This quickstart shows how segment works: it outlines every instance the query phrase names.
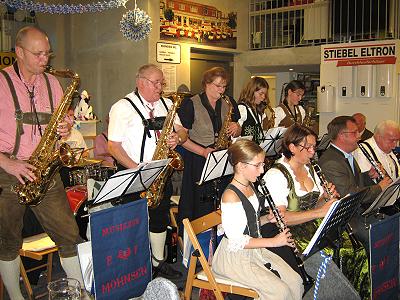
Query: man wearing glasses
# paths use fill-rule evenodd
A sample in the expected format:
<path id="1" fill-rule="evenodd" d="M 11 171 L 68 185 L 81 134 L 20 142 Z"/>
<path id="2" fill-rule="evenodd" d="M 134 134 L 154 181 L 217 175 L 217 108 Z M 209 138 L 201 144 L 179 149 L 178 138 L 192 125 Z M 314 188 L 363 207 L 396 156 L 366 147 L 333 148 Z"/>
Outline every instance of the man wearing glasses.
<path id="1" fill-rule="evenodd" d="M 11 299 L 15 300 L 24 299 L 21 293 L 19 284 L 20 272 L 20 263 L 19 250 L 23 244 L 21 234 L 26 206 L 19 204 L 15 193 L 11 192 L 11 186 L 17 184 L 35 180 L 35 167 L 27 162 L 38 144 L 51 117 L 61 100 L 63 92 L 58 80 L 53 76 L 44 72 L 51 54 L 49 41 L 47 35 L 41 30 L 35 27 L 24 27 L 17 33 L 15 50 L 17 59 L 13 65 L 0 71 L 0 92 L 1 96 L 0 107 L 0 183 L 3 189 L 0 199 L 0 274 Z M 76 244 L 82 241 L 75 219 L 69 207 L 66 195 L 59 176 L 55 176 L 55 185 L 48 191 L 40 204 L 31 208 L 44 229 L 59 248 L 59 252 L 61 263 L 68 277 L 80 280 L 82 287 L 83 283 L 79 262 L 77 257 Z M 65 120 L 58 124 L 58 134 L 62 137 L 69 136 L 70 128 Z"/>
<path id="2" fill-rule="evenodd" d="M 357 162 L 353 157 L 352 152 L 357 149 L 360 136 L 356 123 L 353 117 L 349 116 L 338 116 L 331 121 L 328 125 L 328 134 L 331 139 L 331 144 L 323 154 L 319 160 L 319 164 L 328 181 L 334 184 L 338 193 L 343 197 L 350 193 L 355 193 L 367 187 L 368 191 L 363 199 L 362 206 L 366 209 L 372 203 L 382 190 L 386 188 L 392 181 L 388 176 L 377 184 L 374 184 L 367 175 L 362 173 Z M 351 224 L 357 237 L 368 250 L 368 233 L 364 229 L 364 225 L 360 217 L 357 213 L 352 219 Z"/>
<path id="3" fill-rule="evenodd" d="M 157 142 L 160 136 L 165 118 L 172 103 L 170 99 L 160 97 L 165 86 L 163 72 L 155 65 L 147 64 L 139 68 L 136 78 L 136 90 L 130 93 L 124 98 L 116 102 L 111 108 L 109 115 L 108 140 L 108 149 L 111 155 L 116 159 L 119 170 L 136 167 L 140 162 L 151 161 L 156 148 Z M 169 216 L 170 198 L 172 194 L 172 183 L 169 179 L 166 185 L 163 198 L 158 207 L 149 210 L 149 217 L 150 241 L 152 253 L 152 261 L 154 268 L 154 274 L 170 279 L 177 279 L 183 275 L 177 271 L 164 262 L 164 248 L 166 237 L 166 230 L 169 223 Z M 174 121 L 174 130 L 168 138 L 167 143 L 170 148 L 174 149 L 177 145 L 185 142 L 187 138 L 186 130 L 182 126 L 177 114 Z"/>

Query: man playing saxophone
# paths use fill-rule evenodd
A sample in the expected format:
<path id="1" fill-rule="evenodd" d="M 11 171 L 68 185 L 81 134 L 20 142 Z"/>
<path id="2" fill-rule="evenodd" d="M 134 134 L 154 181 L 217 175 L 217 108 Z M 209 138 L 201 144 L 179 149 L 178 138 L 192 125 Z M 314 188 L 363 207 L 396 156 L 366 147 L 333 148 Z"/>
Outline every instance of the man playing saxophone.
<path id="1" fill-rule="evenodd" d="M 110 153 L 117 161 L 119 169 L 134 168 L 142 161 L 151 161 L 156 150 L 157 142 L 166 143 L 172 149 L 186 141 L 187 137 L 186 131 L 182 126 L 177 115 L 172 125 L 175 130 L 168 136 L 166 141 L 159 140 L 162 134 L 163 123 L 172 104 L 171 100 L 160 97 L 164 86 L 164 77 L 162 72 L 156 65 L 148 64 L 140 67 L 136 77 L 136 90 L 130 93 L 124 98 L 116 102 L 111 108 L 109 115 L 108 140 L 108 148 Z M 169 179 L 165 185 L 164 196 L 158 207 L 149 210 L 149 217 L 150 239 L 153 261 L 154 273 L 170 279 L 179 278 L 182 274 L 163 262 L 164 258 L 164 246 L 166 238 L 166 230 L 169 223 L 169 214 L 170 198 L 172 194 L 172 184 Z"/>
<path id="2" fill-rule="evenodd" d="M 19 283 L 20 258 L 18 253 L 22 245 L 22 239 L 21 234 L 26 206 L 19 204 L 15 193 L 11 191 L 11 187 L 17 183 L 23 184 L 28 181 L 36 181 L 35 167 L 27 162 L 33 152 L 40 141 L 46 127 L 63 96 L 62 88 L 55 77 L 44 72 L 52 53 L 47 35 L 41 29 L 34 27 L 24 27 L 17 33 L 15 49 L 17 60 L 13 65 L 2 70 L 0 76 L 0 91 L 1 97 L 0 112 L 0 184 L 4 189 L 0 197 L 0 274 L 11 299 L 16 300 L 24 299 L 21 293 Z M 69 207 L 66 195 L 58 174 L 54 179 L 55 184 L 49 189 L 39 205 L 31 208 L 44 229 L 59 248 L 59 252 L 61 263 L 68 277 L 79 279 L 83 287 L 83 282 L 75 245 L 81 241 L 75 219 Z M 62 137 L 68 136 L 70 129 L 66 121 L 59 123 L 57 133 Z"/>

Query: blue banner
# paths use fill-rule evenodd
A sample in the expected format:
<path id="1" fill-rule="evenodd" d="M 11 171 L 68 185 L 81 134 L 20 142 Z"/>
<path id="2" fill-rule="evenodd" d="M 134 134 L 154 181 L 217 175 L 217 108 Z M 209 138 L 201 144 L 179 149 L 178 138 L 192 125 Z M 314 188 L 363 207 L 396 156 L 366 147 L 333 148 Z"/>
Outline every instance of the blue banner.
<path id="1" fill-rule="evenodd" d="M 140 296 L 142 295 L 151 279 L 152 274 L 150 256 L 147 199 L 142 199 L 137 201 L 96 212 L 90 216 L 92 245 L 93 264 L 95 287 L 96 300 L 107 299 L 127 299 Z"/>
<path id="2" fill-rule="evenodd" d="M 390 300 L 397 299 L 399 290 L 399 219 L 400 213 L 392 216 L 387 216 L 382 220 L 371 225 L 370 234 L 370 255 L 371 259 L 370 264 L 370 269 L 372 290 L 372 300 Z"/>

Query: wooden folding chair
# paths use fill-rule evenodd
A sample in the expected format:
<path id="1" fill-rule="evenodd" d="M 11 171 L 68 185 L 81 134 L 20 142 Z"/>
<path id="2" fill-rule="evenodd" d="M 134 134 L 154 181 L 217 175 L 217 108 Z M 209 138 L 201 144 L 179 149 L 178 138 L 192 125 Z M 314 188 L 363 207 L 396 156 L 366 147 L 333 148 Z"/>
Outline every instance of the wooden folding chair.
<path id="1" fill-rule="evenodd" d="M 40 246 L 47 249 L 36 251 L 32 250 L 27 244 L 23 244 L 22 248 L 19 252 L 20 256 L 24 256 L 40 261 L 47 255 L 47 262 L 35 267 L 26 270 L 22 262 L 20 266 L 20 271 L 29 299 L 31 300 L 42 297 L 47 294 L 45 293 L 34 296 L 32 288 L 28 278 L 27 273 L 42 268 L 46 268 L 47 272 L 47 280 L 48 284 L 51 280 L 52 274 L 52 269 L 53 255 L 58 249 L 50 239 L 47 235 L 42 233 L 28 238 L 32 242 L 36 242 L 40 243 Z M 24 238 L 24 243 L 26 240 Z"/>
<path id="2" fill-rule="evenodd" d="M 254 290 L 239 283 L 219 277 L 213 273 L 209 265 L 206 257 L 196 236 L 198 234 L 216 226 L 221 223 L 221 211 L 216 211 L 190 222 L 187 218 L 183 220 L 184 227 L 187 232 L 189 238 L 193 245 L 194 250 L 191 255 L 185 289 L 184 300 L 190 300 L 193 286 L 195 287 L 212 290 L 215 295 L 217 300 L 223 300 L 224 298 L 222 292 L 241 295 L 252 298 L 259 298 L 258 293 Z M 199 259 L 202 271 L 196 273 L 196 264 Z"/>

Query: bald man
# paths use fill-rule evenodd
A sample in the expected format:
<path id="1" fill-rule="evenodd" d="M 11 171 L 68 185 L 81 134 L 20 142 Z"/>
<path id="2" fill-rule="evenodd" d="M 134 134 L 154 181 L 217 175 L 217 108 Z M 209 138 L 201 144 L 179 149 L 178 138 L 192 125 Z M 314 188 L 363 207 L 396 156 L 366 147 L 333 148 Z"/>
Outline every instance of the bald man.
<path id="1" fill-rule="evenodd" d="M 360 140 L 363 141 L 372 137 L 373 135 L 373 133 L 369 130 L 366 127 L 366 116 L 361 113 L 356 113 L 351 117 L 353 117 L 356 123 L 358 130 L 360 134 Z"/>
<path id="2" fill-rule="evenodd" d="M 21 233 L 23 225 L 23 217 L 27 207 L 18 203 L 17 195 L 10 190 L 12 185 L 36 180 L 35 167 L 27 162 L 39 143 L 52 114 L 59 104 L 64 93 L 58 81 L 53 75 L 43 73 L 52 53 L 47 35 L 41 30 L 35 27 L 24 27 L 17 33 L 15 49 L 17 59 L 13 66 L 0 70 L 0 92 L 1 96 L 0 107 L 0 184 L 4 189 L 0 197 L 0 274 L 11 299 L 16 300 L 24 299 L 21 293 L 19 284 L 20 272 L 20 263 L 19 250 L 22 245 Z M 39 205 L 31 207 L 43 228 L 59 248 L 59 252 L 61 263 L 68 277 L 78 279 L 83 284 L 82 277 L 76 250 L 76 244 L 82 241 L 79 235 L 79 231 L 74 217 L 70 209 L 64 189 L 58 174 L 55 178 L 55 185 L 50 188 Z M 58 132 L 62 137 L 67 137 L 71 131 L 65 120 L 58 124 Z"/>

